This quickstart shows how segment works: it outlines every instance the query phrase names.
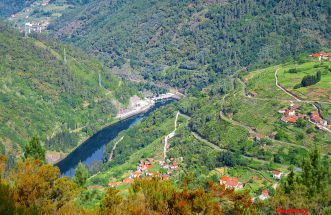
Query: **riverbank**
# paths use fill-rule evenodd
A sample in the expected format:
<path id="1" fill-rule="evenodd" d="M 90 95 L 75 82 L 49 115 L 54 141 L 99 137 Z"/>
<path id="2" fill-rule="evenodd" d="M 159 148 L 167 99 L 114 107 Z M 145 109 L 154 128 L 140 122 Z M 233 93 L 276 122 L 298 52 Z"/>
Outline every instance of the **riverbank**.
<path id="1" fill-rule="evenodd" d="M 81 162 L 88 166 L 94 165 L 101 162 L 102 164 L 104 157 L 104 151 L 108 143 L 117 137 L 120 132 L 127 129 L 132 126 L 139 122 L 142 118 L 146 116 L 151 112 L 158 108 L 167 104 L 171 103 L 175 99 L 165 99 L 155 103 L 155 105 L 148 109 L 143 113 L 139 112 L 139 113 L 125 119 L 116 119 L 117 123 L 112 123 L 111 125 L 104 128 L 100 130 L 85 141 L 81 144 L 74 150 L 55 164 L 55 165 L 59 167 L 61 172 L 63 176 L 68 176 L 70 177 L 74 175 L 74 171 L 78 163 Z"/>
<path id="2" fill-rule="evenodd" d="M 49 163 L 55 165 L 62 161 L 64 159 L 70 154 L 73 152 L 85 142 L 92 136 L 87 136 L 83 138 L 82 138 L 77 145 L 68 152 L 62 152 L 50 151 L 46 151 L 46 159 L 47 163 Z M 102 130 L 121 121 L 124 119 L 119 119 L 115 117 L 113 117 L 111 122 L 107 124 L 102 126 L 103 127 L 98 128 L 98 131 Z"/>

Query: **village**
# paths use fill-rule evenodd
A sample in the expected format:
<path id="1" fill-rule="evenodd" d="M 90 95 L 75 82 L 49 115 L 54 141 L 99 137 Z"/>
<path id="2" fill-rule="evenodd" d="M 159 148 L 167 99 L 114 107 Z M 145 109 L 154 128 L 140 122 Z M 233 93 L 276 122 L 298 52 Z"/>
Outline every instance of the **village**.
<path id="1" fill-rule="evenodd" d="M 23 33 L 23 31 L 27 37 L 28 34 L 35 33 L 41 33 L 47 29 L 50 24 L 52 19 L 56 17 L 56 12 L 54 9 L 54 14 L 51 14 L 50 10 L 46 7 L 52 8 L 56 8 L 56 6 L 52 6 L 49 0 L 43 0 L 41 1 L 37 1 L 35 2 L 28 8 L 15 14 L 13 14 L 8 17 L 8 21 L 11 22 L 15 22 L 17 25 L 19 31 Z M 44 10 L 49 12 L 47 12 L 48 15 L 41 16 L 39 15 L 35 15 L 36 11 L 40 11 Z"/>
<path id="2" fill-rule="evenodd" d="M 310 112 L 308 115 L 303 113 L 300 113 L 299 106 L 300 105 L 296 104 L 292 101 L 291 102 L 290 100 L 288 109 L 281 110 L 277 111 L 282 114 L 281 121 L 285 122 L 286 123 L 296 123 L 300 119 L 305 120 L 310 122 L 316 126 L 316 128 L 329 132 L 331 132 L 331 128 L 327 121 L 322 118 L 317 110 L 315 111 Z"/>
<path id="3" fill-rule="evenodd" d="M 167 135 L 163 136 L 162 142 L 164 151 L 163 154 L 163 159 L 159 160 L 153 158 L 149 158 L 140 160 L 137 164 L 136 170 L 129 171 L 129 176 L 119 181 L 110 181 L 108 184 L 109 187 L 115 188 L 121 185 L 127 185 L 132 183 L 136 180 L 143 178 L 151 178 L 156 177 L 164 181 L 168 181 L 174 173 L 179 170 L 181 165 L 183 162 L 183 157 L 175 158 L 167 158 L 167 151 L 171 146 L 169 140 L 175 136 L 177 128 L 177 123 L 180 112 L 178 111 L 176 115 L 175 122 L 175 129 Z M 224 186 L 226 189 L 241 190 L 244 188 L 245 184 L 239 181 L 238 177 L 231 177 L 223 173 L 221 178 L 219 180 L 219 184 Z M 273 186 L 274 189 L 278 186 L 278 182 L 285 173 L 275 170 L 269 172 L 276 182 Z M 252 202 L 256 201 L 256 198 L 260 199 L 261 201 L 265 200 L 269 198 L 269 194 L 268 190 L 264 189 L 258 197 L 252 197 Z"/>
<path id="4" fill-rule="evenodd" d="M 177 112 L 175 122 L 175 126 L 174 130 L 163 138 L 162 142 L 164 151 L 162 160 L 155 160 L 152 158 L 148 158 L 145 160 L 140 160 L 135 171 L 130 171 L 130 176 L 120 181 L 110 182 L 107 184 L 111 187 L 115 187 L 124 184 L 129 184 L 140 178 L 149 177 L 158 177 L 165 181 L 169 180 L 170 176 L 179 168 L 178 164 L 184 161 L 182 157 L 176 159 L 172 158 L 168 159 L 167 156 L 167 151 L 171 146 L 169 140 L 174 137 L 177 129 L 177 123 L 179 115 L 179 112 Z"/>

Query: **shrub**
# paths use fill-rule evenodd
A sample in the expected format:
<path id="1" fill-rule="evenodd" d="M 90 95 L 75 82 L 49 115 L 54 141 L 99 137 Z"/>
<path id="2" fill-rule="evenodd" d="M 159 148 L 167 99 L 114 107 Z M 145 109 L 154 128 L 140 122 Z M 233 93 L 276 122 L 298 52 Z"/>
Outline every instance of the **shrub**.
<path id="1" fill-rule="evenodd" d="M 288 70 L 288 73 L 298 73 L 298 69 L 296 68 L 292 68 Z"/>

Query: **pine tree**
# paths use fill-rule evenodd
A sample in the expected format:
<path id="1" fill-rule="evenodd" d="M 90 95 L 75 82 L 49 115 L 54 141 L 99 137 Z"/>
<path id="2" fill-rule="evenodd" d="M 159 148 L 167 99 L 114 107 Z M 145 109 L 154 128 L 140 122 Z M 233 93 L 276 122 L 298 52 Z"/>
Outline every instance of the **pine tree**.
<path id="1" fill-rule="evenodd" d="M 24 157 L 27 158 L 29 157 L 34 159 L 39 160 L 44 162 L 45 160 L 45 150 L 42 145 L 40 141 L 39 135 L 36 133 L 35 132 L 31 140 L 26 144 L 25 148 Z"/>
<path id="2" fill-rule="evenodd" d="M 83 185 L 85 184 L 88 177 L 88 171 L 86 167 L 81 163 L 83 162 L 80 162 L 77 167 L 75 171 L 74 181 L 79 185 L 81 186 L 85 186 Z"/>

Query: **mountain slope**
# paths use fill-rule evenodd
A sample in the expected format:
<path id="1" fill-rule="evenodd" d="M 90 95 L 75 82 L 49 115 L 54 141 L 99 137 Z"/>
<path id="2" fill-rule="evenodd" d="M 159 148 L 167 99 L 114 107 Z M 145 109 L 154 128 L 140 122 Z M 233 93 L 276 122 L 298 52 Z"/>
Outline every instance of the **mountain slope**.
<path id="1" fill-rule="evenodd" d="M 25 38 L 15 31 L 0 23 L 0 110 L 0 143 L 5 144 L 7 149 L 20 148 L 25 141 L 31 136 L 34 131 L 38 131 L 44 141 L 47 137 L 46 146 L 49 150 L 66 151 L 76 146 L 80 139 L 90 135 L 102 126 L 111 123 L 120 103 L 126 104 L 130 96 L 137 93 L 136 88 L 131 84 L 116 77 L 94 59 L 78 50 L 69 46 L 64 46 L 56 42 L 43 39 Z M 64 61 L 64 48 L 66 53 L 66 61 Z M 101 86 L 99 86 L 99 73 L 101 78 Z"/>
<path id="2" fill-rule="evenodd" d="M 19 11 L 35 2 L 37 0 L 1 0 L 0 3 L 0 17 L 4 17 L 3 18 L 8 16 Z"/>
<path id="3" fill-rule="evenodd" d="M 201 88 L 214 80 L 213 77 L 215 73 L 228 73 L 246 67 L 269 64 L 304 53 L 320 50 L 320 48 L 330 46 L 329 27 L 329 18 L 330 6 L 327 1 L 322 0 L 314 1 L 285 0 L 281 1 L 258 1 L 254 0 L 244 1 L 233 0 L 193 1 L 156 0 L 152 1 L 142 0 L 132 1 L 128 0 L 118 1 L 102 1 L 92 2 L 79 10 L 64 15 L 56 24 L 51 27 L 62 39 L 72 42 L 90 53 L 94 54 L 110 66 L 122 67 L 126 62 L 146 79 L 152 79 L 165 82 L 175 87 L 186 88 Z M 125 68 L 122 72 L 126 72 Z"/>

